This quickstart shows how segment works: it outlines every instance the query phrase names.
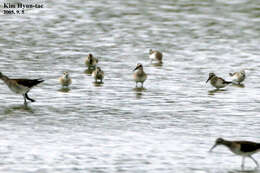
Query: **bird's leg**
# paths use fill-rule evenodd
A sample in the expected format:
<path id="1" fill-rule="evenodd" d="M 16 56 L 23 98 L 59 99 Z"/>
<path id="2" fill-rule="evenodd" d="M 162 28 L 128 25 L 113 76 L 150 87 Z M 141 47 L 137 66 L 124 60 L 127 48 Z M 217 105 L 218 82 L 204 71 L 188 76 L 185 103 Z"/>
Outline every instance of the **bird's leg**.
<path id="1" fill-rule="evenodd" d="M 25 94 L 23 94 L 24 102 L 25 106 L 27 103 Z"/>
<path id="2" fill-rule="evenodd" d="M 242 156 L 242 159 L 241 168 L 244 169 L 245 157 Z"/>
<path id="3" fill-rule="evenodd" d="M 143 87 L 143 82 L 141 83 L 142 85 L 142 89 Z"/>
<path id="4" fill-rule="evenodd" d="M 257 167 L 259 167 L 259 165 L 257 161 L 251 156 L 248 157 L 251 158 L 253 160 Z"/>
<path id="5" fill-rule="evenodd" d="M 137 81 L 136 83 L 136 89 L 137 87 Z"/>
<path id="6" fill-rule="evenodd" d="M 26 100 L 27 99 L 31 101 L 31 102 L 35 102 L 35 100 L 30 98 L 29 97 L 27 93 L 25 93 Z"/>

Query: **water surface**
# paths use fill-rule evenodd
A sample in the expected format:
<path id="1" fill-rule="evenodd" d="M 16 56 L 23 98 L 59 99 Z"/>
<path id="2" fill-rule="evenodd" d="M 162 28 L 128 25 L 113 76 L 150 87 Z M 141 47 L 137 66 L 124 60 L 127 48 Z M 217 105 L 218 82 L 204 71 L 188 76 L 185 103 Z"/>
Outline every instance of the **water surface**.
<path id="1" fill-rule="evenodd" d="M 42 78 L 46 80 L 28 94 L 37 101 L 24 108 L 22 97 L 14 94 L 0 81 L 0 136 L 0 172 L 28 173 L 32 172 L 53 173 L 89 172 L 166 173 L 178 172 L 187 173 L 240 173 L 241 158 L 234 155 L 223 147 L 218 147 L 211 155 L 208 151 L 218 136 L 233 140 L 250 140 L 260 142 L 259 136 L 260 128 L 259 124 L 260 82 L 259 76 L 260 14 L 260 2 L 256 0 L 239 0 L 235 1 L 215 0 L 181 0 L 177 1 L 135 0 L 130 1 L 116 0 L 109 1 L 101 0 L 49 1 L 37 1 L 44 4 L 45 8 L 26 10 L 24 15 L 1 15 L 0 40 L 0 71 L 11 77 Z M 228 73 L 247 68 L 247 78 L 244 83 L 244 88 L 233 85 L 222 91 L 216 91 L 206 82 L 209 72 L 213 72 L 229 81 Z M 100 59 L 99 65 L 105 72 L 104 84 L 96 86 L 91 76 L 85 73 L 84 61 L 89 52 Z M 149 78 L 144 84 L 145 90 L 136 89 L 132 77 L 132 71 L 138 63 L 142 63 Z M 163 66 L 155 66 L 150 63 L 148 52 L 150 48 L 162 51 L 164 56 Z M 58 79 L 64 71 L 68 71 L 73 79 L 69 92 L 61 92 Z M 246 172 L 258 173 L 252 160 L 246 159 Z M 255 154 L 254 158 L 260 162 L 260 156 Z"/>

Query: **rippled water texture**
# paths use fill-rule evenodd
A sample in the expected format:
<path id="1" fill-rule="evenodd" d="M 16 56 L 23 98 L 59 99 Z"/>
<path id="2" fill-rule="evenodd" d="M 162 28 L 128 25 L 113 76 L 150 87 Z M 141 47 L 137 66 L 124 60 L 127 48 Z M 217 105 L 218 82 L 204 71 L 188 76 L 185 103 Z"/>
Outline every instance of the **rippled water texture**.
<path id="1" fill-rule="evenodd" d="M 36 87 L 28 94 L 37 101 L 24 108 L 22 96 L 13 94 L 4 83 L 0 81 L 0 172 L 31 173 L 31 172 L 52 173 L 118 172 L 137 173 L 235 173 L 240 172 L 241 157 L 235 156 L 225 147 L 217 147 L 211 155 L 208 151 L 218 136 L 232 140 L 250 140 L 260 142 L 259 112 L 260 94 L 259 62 L 260 54 L 260 0 L 164 0 L 160 1 L 154 0 L 95 0 L 51 1 L 40 1 L 46 6 L 42 9 L 26 10 L 24 15 L 0 15 L 1 22 L 0 33 L 0 71 L 13 78 L 44 78 L 45 82 Z M 205 83 L 209 72 L 214 72 L 225 79 L 230 80 L 228 73 L 241 70 L 246 69 L 247 77 L 242 88 L 234 84 L 216 93 L 210 84 Z M 95 85 L 91 76 L 86 73 L 84 62 L 88 52 L 99 58 L 99 65 L 105 72 L 104 84 Z M 148 78 L 144 85 L 145 89 L 135 89 L 132 73 L 137 63 L 142 63 Z M 150 48 L 162 51 L 164 55 L 164 62 L 162 66 L 155 66 L 150 63 L 148 52 Z M 67 70 L 72 76 L 72 84 L 69 91 L 62 92 L 58 79 Z M 246 159 L 246 172 L 259 173 L 251 159 Z M 253 156 L 260 163 L 260 154 Z"/>

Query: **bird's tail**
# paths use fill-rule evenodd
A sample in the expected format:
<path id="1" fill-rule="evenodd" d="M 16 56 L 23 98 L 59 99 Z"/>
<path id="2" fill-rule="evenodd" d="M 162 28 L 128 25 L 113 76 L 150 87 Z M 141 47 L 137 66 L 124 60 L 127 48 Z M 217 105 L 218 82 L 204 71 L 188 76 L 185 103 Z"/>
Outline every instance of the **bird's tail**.
<path id="1" fill-rule="evenodd" d="M 35 81 L 35 85 L 39 84 L 40 83 L 44 82 L 44 80 L 40 78 L 38 79 L 33 80 Z"/>
<path id="2" fill-rule="evenodd" d="M 260 143 L 257 143 L 257 147 L 259 151 L 260 149 Z"/>
<path id="3" fill-rule="evenodd" d="M 231 81 L 224 81 L 224 84 L 231 84 L 233 82 Z"/>

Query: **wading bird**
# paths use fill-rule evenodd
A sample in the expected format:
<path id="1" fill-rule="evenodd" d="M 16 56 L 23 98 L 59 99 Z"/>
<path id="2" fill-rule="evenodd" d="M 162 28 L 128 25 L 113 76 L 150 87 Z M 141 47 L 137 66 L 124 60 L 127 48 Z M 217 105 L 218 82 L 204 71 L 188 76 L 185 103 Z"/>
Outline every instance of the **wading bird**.
<path id="1" fill-rule="evenodd" d="M 30 98 L 28 95 L 28 93 L 30 90 L 31 89 L 38 84 L 44 81 L 45 80 L 39 79 L 11 79 L 4 75 L 0 72 L 0 79 L 4 81 L 4 83 L 8 86 L 10 90 L 17 94 L 22 94 L 24 98 L 24 104 L 28 103 L 27 102 L 27 99 L 31 101 L 31 102 L 35 102 L 35 100 Z"/>

